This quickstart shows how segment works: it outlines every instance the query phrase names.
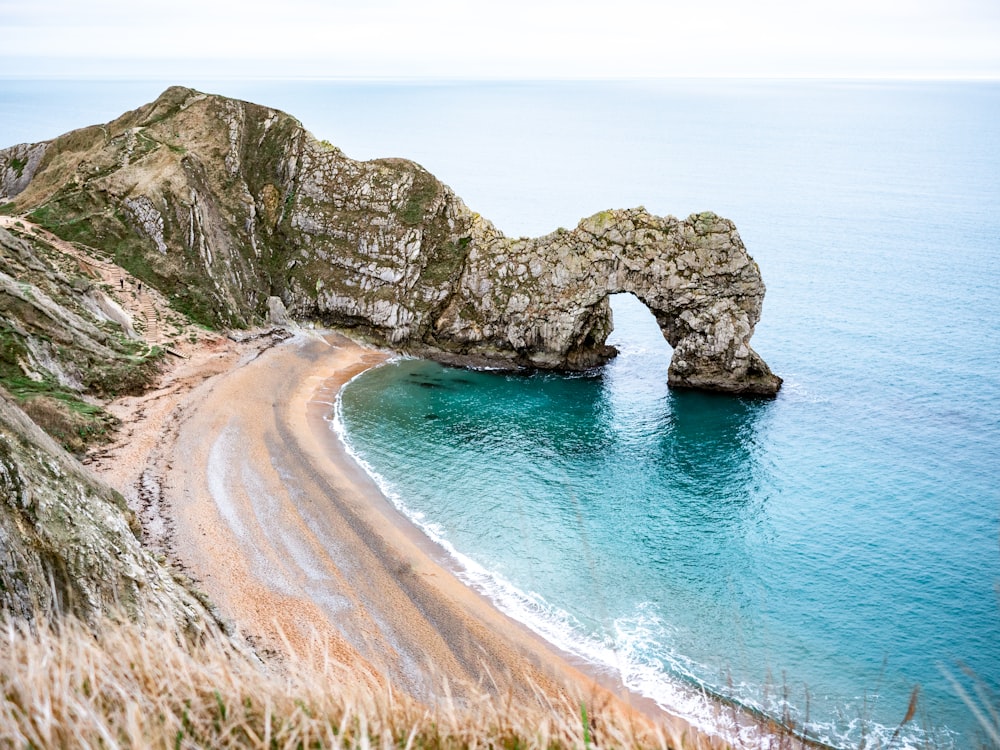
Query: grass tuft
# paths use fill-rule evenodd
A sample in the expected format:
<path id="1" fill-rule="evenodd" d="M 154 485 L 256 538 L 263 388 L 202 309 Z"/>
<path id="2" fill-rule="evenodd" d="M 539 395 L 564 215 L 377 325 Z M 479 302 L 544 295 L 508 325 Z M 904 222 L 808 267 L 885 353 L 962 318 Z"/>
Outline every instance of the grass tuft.
<path id="1" fill-rule="evenodd" d="M 540 695 L 536 705 L 484 693 L 461 701 L 448 697 L 428 706 L 414 701 L 372 678 L 365 678 L 328 659 L 315 658 L 324 651 L 321 644 L 309 648 L 308 658 L 292 655 L 280 663 L 258 661 L 218 632 L 204 632 L 193 638 L 179 632 L 151 626 L 141 627 L 118 618 L 105 620 L 93 630 L 69 618 L 52 627 L 43 623 L 7 622 L 0 631 L 0 747 L 293 748 L 385 748 L 444 750 L 503 748 L 522 750 L 555 750 L 615 748 L 669 748 L 695 750 L 724 747 L 722 743 L 659 727 L 638 726 L 635 719 L 606 706 L 568 700 L 559 705 Z M 600 725 L 600 739 L 592 729 Z"/>
<path id="2" fill-rule="evenodd" d="M 962 683 L 950 670 L 944 667 L 940 667 L 943 675 L 975 718 L 984 734 L 987 742 L 983 747 L 1000 750 L 1000 703 L 983 682 L 967 665 L 959 663 L 959 667 L 966 678 L 966 685 Z M 966 688 L 971 684 L 971 692 Z"/>

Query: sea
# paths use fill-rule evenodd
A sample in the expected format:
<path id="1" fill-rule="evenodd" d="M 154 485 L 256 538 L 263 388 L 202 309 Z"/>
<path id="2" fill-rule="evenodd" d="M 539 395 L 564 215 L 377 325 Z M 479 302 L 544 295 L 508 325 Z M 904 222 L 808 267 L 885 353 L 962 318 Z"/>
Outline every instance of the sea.
<path id="1" fill-rule="evenodd" d="M 642 205 L 654 213 L 681 216 L 709 209 L 734 221 L 768 288 L 752 345 L 786 382 L 775 399 L 753 399 L 670 390 L 666 385 L 670 350 L 646 307 L 629 295 L 613 298 L 615 359 L 602 369 L 571 375 L 462 370 L 399 357 L 346 385 L 329 420 L 394 504 L 434 540 L 464 581 L 559 647 L 669 709 L 748 746 L 766 743 L 717 706 L 736 705 L 786 722 L 833 747 L 970 748 L 993 746 L 1000 692 L 1000 83 L 948 81 L 710 80 L 504 82 L 279 80 L 82 81 L 0 80 L 0 146 L 45 139 L 76 127 L 109 120 L 177 83 L 281 108 L 353 158 L 404 157 L 421 163 L 509 236 L 543 235 L 601 210 Z M 916 714 L 903 724 L 915 694 Z"/>

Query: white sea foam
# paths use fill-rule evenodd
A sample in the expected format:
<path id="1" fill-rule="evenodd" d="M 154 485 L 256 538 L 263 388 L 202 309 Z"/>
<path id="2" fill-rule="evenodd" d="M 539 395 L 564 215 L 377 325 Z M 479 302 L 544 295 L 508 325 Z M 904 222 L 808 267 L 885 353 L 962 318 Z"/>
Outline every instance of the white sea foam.
<path id="1" fill-rule="evenodd" d="M 782 398 L 789 399 L 805 403 L 814 404 L 818 404 L 829 403 L 831 399 L 826 395 L 810 391 L 808 387 L 803 383 L 795 379 L 794 374 L 787 376 L 782 384 L 780 393 Z"/>

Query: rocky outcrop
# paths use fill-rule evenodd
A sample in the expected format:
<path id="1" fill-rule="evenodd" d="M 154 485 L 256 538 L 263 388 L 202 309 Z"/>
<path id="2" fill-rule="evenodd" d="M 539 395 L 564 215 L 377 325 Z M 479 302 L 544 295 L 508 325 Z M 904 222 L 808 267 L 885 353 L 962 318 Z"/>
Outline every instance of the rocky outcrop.
<path id="1" fill-rule="evenodd" d="M 200 632 L 213 618 L 181 574 L 167 567 L 140 542 L 138 520 L 119 493 L 94 478 L 66 449 L 80 453 L 107 435 L 117 420 L 101 407 L 101 398 L 144 389 L 156 373 L 160 354 L 139 340 L 128 312 L 113 299 L 113 292 L 125 283 L 103 284 L 92 260 L 61 243 L 56 245 L 19 220 L 0 223 L 0 261 L 0 618 L 49 619 L 70 613 L 91 623 L 103 615 L 124 616 L 139 622 L 169 624 Z"/>
<path id="2" fill-rule="evenodd" d="M 0 163 L 0 203 L 7 196 L 12 196 L 22 192 L 31 180 L 45 152 L 47 143 L 38 144 L 20 144 L 5 150 L 5 157 Z"/>
<path id="3" fill-rule="evenodd" d="M 0 226 L 0 383 L 32 417 L 65 447 L 76 453 L 105 438 L 116 420 L 99 406 L 95 399 L 142 391 L 157 374 L 162 351 L 148 345 L 138 336 L 134 319 L 113 296 L 120 284 L 102 284 L 100 273 L 79 254 L 65 252 L 65 245 L 57 247 L 19 221 L 9 222 L 0 216 L 0 224 L 10 223 L 10 229 Z"/>
<path id="4" fill-rule="evenodd" d="M 138 621 L 159 623 L 197 629 L 212 618 L 199 600 L 139 543 L 137 520 L 118 493 L 94 479 L 14 404 L 7 394 L 0 389 L 0 617 L 9 616 L 31 620 L 73 614 L 89 622 L 108 614 L 121 614 Z"/>
<path id="5" fill-rule="evenodd" d="M 773 394 L 781 383 L 748 344 L 759 316 L 764 289 L 756 263 L 748 256 L 732 223 L 707 212 L 684 220 L 652 216 L 642 209 L 603 212 L 584 220 L 572 231 L 561 230 L 539 239 L 510 240 L 482 221 L 474 225 L 470 250 L 456 289 L 436 318 L 426 339 L 444 351 L 507 359 L 537 367 L 579 369 L 601 364 L 612 354 L 604 343 L 612 328 L 608 295 L 629 292 L 642 301 L 653 313 L 674 354 L 669 371 L 670 385 L 744 393 Z"/>
<path id="6" fill-rule="evenodd" d="M 348 327 L 399 349 L 461 364 L 582 370 L 602 363 L 615 353 L 605 342 L 612 327 L 608 295 L 631 291 L 651 309 L 674 350 L 669 376 L 671 385 L 756 394 L 774 394 L 782 383 L 748 345 L 763 305 L 764 286 L 732 223 L 707 212 L 681 220 L 650 215 L 642 209 L 603 212 L 581 222 L 578 227 L 534 239 L 506 237 L 416 163 L 393 159 L 357 162 L 308 134 L 296 120 L 272 109 L 174 87 L 153 102 L 106 125 L 77 131 L 46 143 L 0 152 L 0 174 L 23 162 L 26 147 L 40 155 L 28 182 L 12 182 L 10 212 L 23 212 L 66 239 L 105 249 L 120 263 L 172 298 L 177 309 L 211 325 L 240 326 L 263 320 L 275 308 L 268 298 L 279 297 L 290 315 Z"/>

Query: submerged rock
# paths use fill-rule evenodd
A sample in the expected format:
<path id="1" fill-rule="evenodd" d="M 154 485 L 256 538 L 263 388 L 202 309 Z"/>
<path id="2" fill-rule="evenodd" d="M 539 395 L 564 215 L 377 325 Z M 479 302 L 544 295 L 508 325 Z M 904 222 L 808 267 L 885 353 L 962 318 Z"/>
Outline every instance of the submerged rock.
<path id="1" fill-rule="evenodd" d="M 25 213 L 63 237 L 114 252 L 119 263 L 143 270 L 145 281 L 173 298 L 179 310 L 210 324 L 240 327 L 282 315 L 273 297 L 278 297 L 292 318 L 311 318 L 352 329 L 398 349 L 456 364 L 575 370 L 598 366 L 615 354 L 606 342 L 612 326 L 608 295 L 631 291 L 650 308 L 674 351 L 669 373 L 670 385 L 749 394 L 775 394 L 782 383 L 749 345 L 765 293 L 760 274 L 732 223 L 709 212 L 679 219 L 654 216 L 642 209 L 605 211 L 582 221 L 576 228 L 533 239 L 506 237 L 418 164 L 396 158 L 359 162 L 307 133 L 296 119 L 266 107 L 174 87 L 155 101 L 103 126 L 82 129 L 48 142 L 0 151 L 0 175 L 13 203 L 5 210 Z"/>

